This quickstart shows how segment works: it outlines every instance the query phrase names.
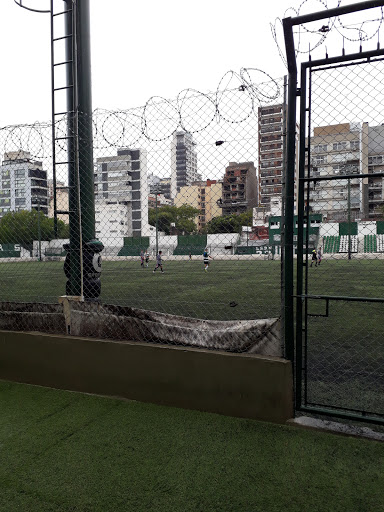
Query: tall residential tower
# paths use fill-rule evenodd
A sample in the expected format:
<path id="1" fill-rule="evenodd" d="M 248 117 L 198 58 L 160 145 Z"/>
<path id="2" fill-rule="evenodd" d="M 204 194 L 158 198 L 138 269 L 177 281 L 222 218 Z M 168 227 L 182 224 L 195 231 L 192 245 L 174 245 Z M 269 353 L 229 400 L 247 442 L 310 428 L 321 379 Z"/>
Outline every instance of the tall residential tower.
<path id="1" fill-rule="evenodd" d="M 201 177 L 197 172 L 197 154 L 195 148 L 195 143 L 191 134 L 183 131 L 176 131 L 173 136 L 171 147 L 171 198 L 175 198 L 181 187 L 191 184 L 196 181 L 200 181 Z"/>

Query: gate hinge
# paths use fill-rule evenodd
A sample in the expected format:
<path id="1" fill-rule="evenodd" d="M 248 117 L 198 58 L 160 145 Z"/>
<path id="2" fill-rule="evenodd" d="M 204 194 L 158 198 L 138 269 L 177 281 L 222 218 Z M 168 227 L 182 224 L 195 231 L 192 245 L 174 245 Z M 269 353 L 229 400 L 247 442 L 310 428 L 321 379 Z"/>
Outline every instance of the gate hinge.
<path id="1" fill-rule="evenodd" d="M 301 88 L 297 88 L 296 91 L 296 95 L 299 96 L 301 95 Z"/>

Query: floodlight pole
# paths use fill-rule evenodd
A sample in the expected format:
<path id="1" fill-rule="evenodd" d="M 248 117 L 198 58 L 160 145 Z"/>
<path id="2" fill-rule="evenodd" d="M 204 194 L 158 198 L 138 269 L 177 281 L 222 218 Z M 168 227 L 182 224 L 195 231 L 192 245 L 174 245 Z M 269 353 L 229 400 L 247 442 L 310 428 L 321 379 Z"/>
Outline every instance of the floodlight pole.
<path id="1" fill-rule="evenodd" d="M 90 38 L 90 0 L 64 0 L 66 5 L 65 22 L 66 50 L 67 61 L 73 61 L 67 72 L 68 152 L 69 213 L 70 217 L 70 244 L 66 248 L 69 256 L 67 263 L 67 295 L 79 296 L 86 300 L 97 300 L 101 290 L 100 280 L 101 258 L 96 256 L 103 248 L 103 244 L 95 239 L 95 212 L 92 122 L 92 98 L 91 75 Z"/>
<path id="2" fill-rule="evenodd" d="M 23 0 L 13 0 L 17 5 L 30 11 L 41 13 L 49 13 L 51 17 L 52 115 L 52 132 L 53 146 L 55 142 L 54 91 L 61 89 L 67 89 L 67 117 L 68 193 L 69 211 L 64 213 L 69 214 L 70 244 L 64 245 L 67 255 L 64 265 L 64 271 L 68 280 L 66 286 L 66 294 L 78 296 L 83 300 L 97 300 L 101 291 L 100 279 L 101 265 L 101 257 L 96 255 L 104 248 L 102 243 L 95 239 L 95 207 L 93 161 L 91 67 L 90 48 L 90 0 L 63 0 L 65 6 L 62 12 L 54 13 L 54 0 L 50 0 L 50 10 L 34 9 L 23 4 Z M 69 64 L 66 68 L 66 86 L 54 89 L 54 67 L 59 64 Z M 66 62 L 54 63 L 54 42 L 65 38 Z M 64 15 L 65 36 L 54 38 L 54 17 Z M 54 207 L 55 213 L 54 228 L 57 233 L 56 202 L 56 194 L 54 194 Z M 54 186 L 56 189 L 56 176 L 54 171 Z"/>

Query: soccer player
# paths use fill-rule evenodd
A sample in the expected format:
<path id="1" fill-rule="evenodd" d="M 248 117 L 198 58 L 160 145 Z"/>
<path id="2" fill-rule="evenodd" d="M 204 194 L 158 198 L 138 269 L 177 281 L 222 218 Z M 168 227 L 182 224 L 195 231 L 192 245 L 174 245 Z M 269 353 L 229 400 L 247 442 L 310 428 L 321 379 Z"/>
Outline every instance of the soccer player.
<path id="1" fill-rule="evenodd" d="M 214 259 L 209 255 L 208 250 L 208 248 L 206 247 L 203 254 L 204 270 L 206 272 L 208 272 L 209 264 L 209 258 L 212 259 Z"/>
<path id="2" fill-rule="evenodd" d="M 319 267 L 322 259 L 322 252 L 321 247 L 319 247 L 317 253 L 318 265 Z"/>
<path id="3" fill-rule="evenodd" d="M 317 252 L 315 248 L 312 252 L 312 259 L 310 267 L 312 267 L 312 266 L 315 261 L 315 267 L 317 267 Z"/>
<path id="4" fill-rule="evenodd" d="M 141 267 L 145 268 L 144 267 L 144 253 L 142 250 L 140 254 Z"/>
<path id="5" fill-rule="evenodd" d="M 148 268 L 149 259 L 149 255 L 147 251 L 145 253 L 145 259 L 146 267 Z"/>
<path id="6" fill-rule="evenodd" d="M 164 273 L 162 263 L 162 251 L 159 251 L 156 257 L 156 266 L 154 270 L 153 269 L 153 273 L 159 268 L 161 269 L 161 273 Z"/>

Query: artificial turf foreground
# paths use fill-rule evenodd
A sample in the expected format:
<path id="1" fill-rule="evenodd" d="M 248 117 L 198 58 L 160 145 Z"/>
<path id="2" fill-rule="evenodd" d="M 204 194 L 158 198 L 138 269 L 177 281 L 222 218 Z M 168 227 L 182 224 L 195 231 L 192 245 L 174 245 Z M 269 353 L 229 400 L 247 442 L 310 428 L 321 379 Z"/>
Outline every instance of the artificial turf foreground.
<path id="1" fill-rule="evenodd" d="M 367 512 L 384 510 L 384 443 L 352 438 L 241 419 L 134 402 L 128 402 L 0 381 L 0 512 L 106 512 L 111 511 L 200 512 L 338 511 Z"/>

